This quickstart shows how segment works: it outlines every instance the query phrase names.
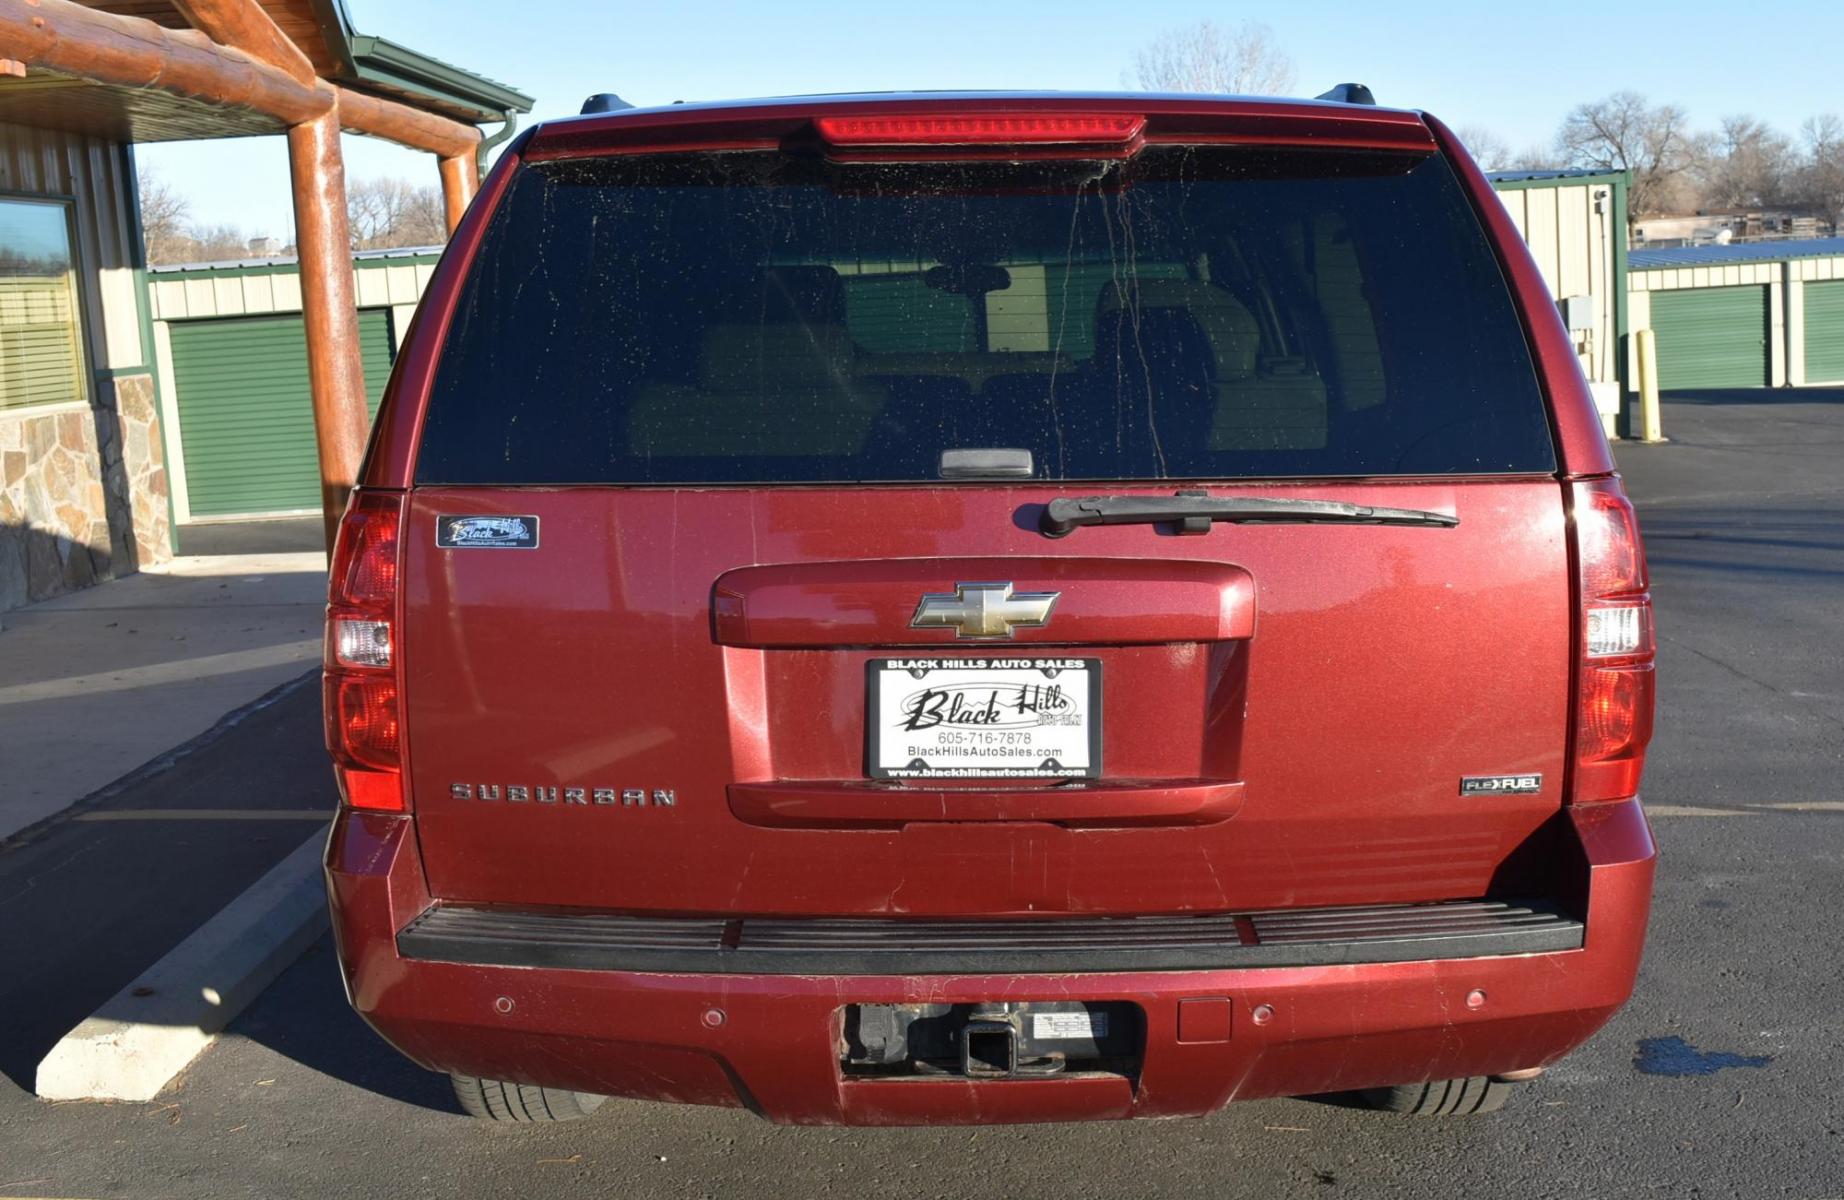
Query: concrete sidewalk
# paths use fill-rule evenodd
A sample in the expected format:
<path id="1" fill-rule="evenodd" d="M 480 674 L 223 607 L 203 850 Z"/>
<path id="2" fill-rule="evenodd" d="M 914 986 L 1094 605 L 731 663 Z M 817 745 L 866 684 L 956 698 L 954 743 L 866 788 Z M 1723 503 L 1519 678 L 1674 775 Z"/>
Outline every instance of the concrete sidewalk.
<path id="1" fill-rule="evenodd" d="M 44 819 L 211 729 L 220 719 L 308 671 L 319 659 L 325 572 L 324 556 L 317 552 L 180 557 L 164 567 L 6 613 L 0 633 L 0 840 Z"/>

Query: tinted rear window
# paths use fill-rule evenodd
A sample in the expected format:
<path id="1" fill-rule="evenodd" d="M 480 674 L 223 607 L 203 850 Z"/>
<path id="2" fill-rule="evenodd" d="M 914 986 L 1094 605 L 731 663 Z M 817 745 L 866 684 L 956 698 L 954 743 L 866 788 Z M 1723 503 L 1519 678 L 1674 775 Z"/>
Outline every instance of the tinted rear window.
<path id="1" fill-rule="evenodd" d="M 1065 480 L 1205 479 L 1548 472 L 1556 465 L 1533 364 L 1500 269 L 1450 167 L 1439 156 L 1155 147 L 1127 162 L 839 164 L 769 152 L 602 158 L 525 166 L 485 233 L 441 356 L 417 465 L 418 482 L 496 484 L 933 481 L 943 449 L 1027 448 L 1037 478 Z"/>

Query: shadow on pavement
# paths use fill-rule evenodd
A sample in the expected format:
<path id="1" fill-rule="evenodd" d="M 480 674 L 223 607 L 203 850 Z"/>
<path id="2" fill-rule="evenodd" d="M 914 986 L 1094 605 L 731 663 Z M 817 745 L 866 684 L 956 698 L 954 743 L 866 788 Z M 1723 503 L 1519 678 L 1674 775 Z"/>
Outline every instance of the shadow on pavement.
<path id="1" fill-rule="evenodd" d="M 0 842 L 0 1015 L 0 1072 L 24 1092 L 32 1091 L 37 1064 L 57 1041 L 307 839 L 318 834 L 332 815 L 336 795 L 319 741 L 319 694 L 305 675 L 173 755 L 132 773 L 74 807 Z"/>
<path id="2" fill-rule="evenodd" d="M 325 548 L 323 519 L 317 516 L 253 521 L 238 521 L 185 525 L 178 528 L 179 553 L 188 556 L 212 556 L 309 552 L 322 552 Z"/>
<path id="3" fill-rule="evenodd" d="M 1691 569 L 1701 573 L 1760 575 L 1795 580 L 1826 580 L 1844 578 L 1844 571 L 1830 565 L 1844 548 L 1844 530 L 1834 512 L 1821 508 L 1712 507 L 1706 508 L 1682 507 L 1643 510 L 1641 525 L 1652 570 Z"/>
<path id="4" fill-rule="evenodd" d="M 352 1009 L 344 996 L 331 936 L 324 936 L 225 1032 L 227 1037 L 242 1037 L 262 1045 L 322 1075 L 406 1104 L 459 1115 L 460 1111 L 446 1077 L 417 1066 L 381 1039 Z"/>

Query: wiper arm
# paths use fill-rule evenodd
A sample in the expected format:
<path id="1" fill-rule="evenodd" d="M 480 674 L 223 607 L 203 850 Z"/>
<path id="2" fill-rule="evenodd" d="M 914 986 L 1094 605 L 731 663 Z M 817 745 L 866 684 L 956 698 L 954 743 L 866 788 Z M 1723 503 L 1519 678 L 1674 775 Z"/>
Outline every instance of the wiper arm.
<path id="1" fill-rule="evenodd" d="M 1251 524 L 1363 524 L 1443 527 L 1458 526 L 1459 517 L 1425 510 L 1370 506 L 1328 500 L 1257 498 L 1213 498 L 1203 493 L 1179 493 L 1172 497 L 1110 496 L 1052 499 L 1040 518 L 1040 529 L 1048 537 L 1064 537 L 1080 526 L 1100 525 L 1177 523 L 1182 534 L 1203 534 L 1216 522 Z"/>

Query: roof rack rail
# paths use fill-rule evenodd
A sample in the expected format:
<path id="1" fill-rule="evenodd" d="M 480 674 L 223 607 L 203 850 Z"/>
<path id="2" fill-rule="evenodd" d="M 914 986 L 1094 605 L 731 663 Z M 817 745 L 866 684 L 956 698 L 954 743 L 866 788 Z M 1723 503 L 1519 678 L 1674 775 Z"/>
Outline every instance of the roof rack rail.
<path id="1" fill-rule="evenodd" d="M 613 93 L 601 93 L 592 95 L 585 100 L 580 110 L 580 115 L 615 112 L 631 109 L 635 106 Z"/>
<path id="2" fill-rule="evenodd" d="M 1376 101 L 1369 87 L 1362 84 L 1348 82 L 1339 84 L 1314 98 L 1320 100 L 1352 104 L 1375 105 Z"/>

